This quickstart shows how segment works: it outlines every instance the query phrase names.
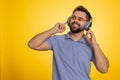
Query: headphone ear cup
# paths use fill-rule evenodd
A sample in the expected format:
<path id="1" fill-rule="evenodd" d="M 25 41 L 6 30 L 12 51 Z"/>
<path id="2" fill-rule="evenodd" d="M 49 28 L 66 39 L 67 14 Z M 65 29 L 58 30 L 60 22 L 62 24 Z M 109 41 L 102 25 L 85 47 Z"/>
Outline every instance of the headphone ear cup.
<path id="1" fill-rule="evenodd" d="M 91 28 L 92 22 L 88 21 L 89 22 L 86 22 L 85 30 L 87 30 L 85 31 L 89 30 L 90 26 Z"/>
<path id="2" fill-rule="evenodd" d="M 70 24 L 70 17 L 68 17 L 68 18 L 67 22 L 69 27 Z"/>

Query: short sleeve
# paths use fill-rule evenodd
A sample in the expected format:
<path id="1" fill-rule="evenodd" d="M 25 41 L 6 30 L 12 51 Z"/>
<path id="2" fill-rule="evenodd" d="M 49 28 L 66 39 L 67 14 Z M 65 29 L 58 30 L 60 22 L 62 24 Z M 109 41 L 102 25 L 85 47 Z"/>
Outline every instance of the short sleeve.
<path id="1" fill-rule="evenodd" d="M 93 48 L 92 49 L 92 54 L 91 61 L 94 60 L 95 60 L 95 58 Z"/>
<path id="2" fill-rule="evenodd" d="M 55 41 L 55 36 L 50 36 L 52 37 L 49 37 L 47 41 L 49 45 L 51 50 L 53 50 L 53 46 Z"/>
<path id="3" fill-rule="evenodd" d="M 91 54 L 91 61 L 95 59 L 94 52 L 94 51 L 91 45 L 89 45 L 91 52 L 90 50 Z"/>
<path id="4" fill-rule="evenodd" d="M 95 60 L 94 52 L 91 59 L 91 61 L 94 60 Z"/>

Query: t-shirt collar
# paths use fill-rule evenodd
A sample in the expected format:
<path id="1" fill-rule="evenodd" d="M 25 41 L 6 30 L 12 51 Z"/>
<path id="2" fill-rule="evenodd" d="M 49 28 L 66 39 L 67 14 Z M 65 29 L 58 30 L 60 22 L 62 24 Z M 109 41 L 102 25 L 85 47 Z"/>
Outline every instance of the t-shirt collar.
<path id="1" fill-rule="evenodd" d="M 84 34 L 83 37 L 78 41 L 76 42 L 86 43 L 86 38 Z M 70 32 L 68 32 L 65 37 L 66 39 L 70 39 L 73 40 L 70 35 Z"/>

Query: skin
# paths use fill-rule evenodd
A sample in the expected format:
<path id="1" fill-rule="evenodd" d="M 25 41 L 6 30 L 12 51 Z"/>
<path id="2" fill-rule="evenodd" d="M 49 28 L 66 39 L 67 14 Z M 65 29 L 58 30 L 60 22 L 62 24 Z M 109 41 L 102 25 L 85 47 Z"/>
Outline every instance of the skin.
<path id="1" fill-rule="evenodd" d="M 64 26 L 68 23 L 66 22 L 64 23 L 56 23 L 53 28 L 50 29 L 44 32 L 40 33 L 35 36 L 28 42 L 28 46 L 33 49 L 38 50 L 50 50 L 50 46 L 48 44 L 47 39 L 53 35 L 57 33 L 61 33 L 65 31 L 66 26 Z M 97 70 L 102 73 L 106 73 L 108 70 L 109 66 L 109 62 L 108 60 L 100 48 L 97 42 L 94 34 L 92 30 L 90 28 L 86 33 L 85 35 L 87 40 L 89 43 L 93 48 L 95 59 L 91 61 L 94 63 L 94 64 Z M 76 41 L 80 40 L 84 34 L 84 30 L 83 30 L 85 25 L 87 21 L 86 20 L 87 20 L 86 13 L 85 13 L 81 11 L 75 11 L 72 15 L 76 16 L 76 19 L 74 20 L 70 19 L 72 20 L 70 22 L 72 31 L 73 30 L 77 30 L 79 28 L 81 31 L 77 33 L 74 33 L 70 32 L 70 35 L 73 40 Z M 83 18 L 84 20 L 85 21 L 78 21 L 78 18 Z M 72 24 L 71 23 L 73 23 L 74 22 L 78 24 Z"/>
<path id="2" fill-rule="evenodd" d="M 74 33 L 76 33 L 80 32 L 84 30 L 84 27 L 86 23 L 87 18 L 86 20 L 86 14 L 84 12 L 76 11 L 72 16 L 76 17 L 75 21 L 74 19 L 71 19 L 70 22 L 70 26 L 69 26 L 72 33 L 76 32 Z M 79 19 L 83 19 L 81 21 L 77 20 Z M 79 15 L 80 14 L 82 15 Z"/>

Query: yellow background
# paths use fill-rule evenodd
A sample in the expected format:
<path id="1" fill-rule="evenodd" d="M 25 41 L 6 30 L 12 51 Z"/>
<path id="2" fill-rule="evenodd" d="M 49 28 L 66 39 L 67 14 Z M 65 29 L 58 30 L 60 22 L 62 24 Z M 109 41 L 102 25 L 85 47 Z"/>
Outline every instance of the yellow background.
<path id="1" fill-rule="evenodd" d="M 93 21 L 92 30 L 94 31 L 97 40 L 102 49 L 109 60 L 110 62 L 110 66 L 109 70 L 107 74 L 98 73 L 93 64 L 92 65 L 91 74 L 92 80 L 120 80 L 120 28 L 120 9 L 119 4 L 120 6 L 120 1 L 118 0 L 0 0 L 0 43 L 1 63 L 1 80 L 52 80 L 52 52 L 50 51 L 36 51 L 31 49 L 27 46 L 27 42 L 35 35 L 51 28 L 57 23 L 55 22 L 65 22 L 67 19 L 71 14 L 74 8 L 80 4 L 85 6 L 91 13 L 93 17 Z M 63 33 L 66 33 L 70 30 L 68 29 Z"/>

